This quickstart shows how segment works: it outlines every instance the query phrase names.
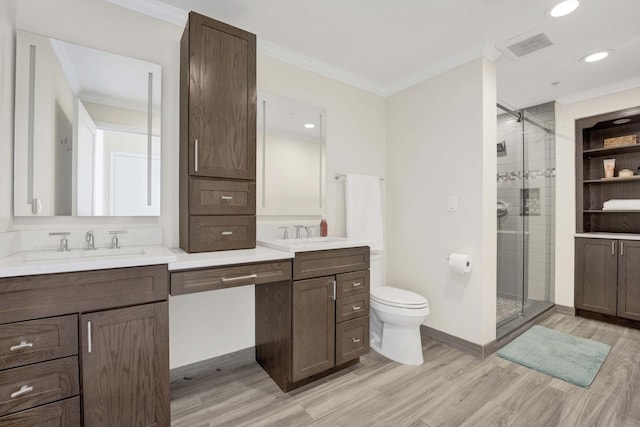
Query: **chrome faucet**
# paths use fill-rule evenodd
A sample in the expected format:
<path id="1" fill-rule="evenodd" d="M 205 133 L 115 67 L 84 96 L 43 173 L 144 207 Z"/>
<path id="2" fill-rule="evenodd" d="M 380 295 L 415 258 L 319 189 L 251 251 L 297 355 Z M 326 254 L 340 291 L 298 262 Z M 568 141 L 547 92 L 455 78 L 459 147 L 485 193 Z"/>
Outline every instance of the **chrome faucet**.
<path id="1" fill-rule="evenodd" d="M 91 230 L 86 233 L 86 234 L 85 238 L 87 243 L 87 250 L 94 250 L 96 249 L 95 244 L 95 237 L 94 232 L 95 231 Z"/>
<path id="2" fill-rule="evenodd" d="M 288 234 L 289 228 L 288 226 L 281 226 L 277 228 L 284 230 L 283 231 L 283 239 L 288 239 L 289 237 L 289 232 Z"/>
<path id="3" fill-rule="evenodd" d="M 315 227 L 313 226 L 306 226 L 304 227 L 307 234 L 307 238 L 309 238 L 313 237 L 313 231 Z"/>
<path id="4" fill-rule="evenodd" d="M 69 251 L 68 242 L 67 236 L 69 236 L 71 232 L 50 232 L 49 235 L 52 236 L 62 236 L 60 240 L 60 245 L 58 250 L 61 252 Z"/>
<path id="5" fill-rule="evenodd" d="M 296 233 L 295 238 L 297 239 L 301 238 L 300 231 L 303 227 L 304 228 L 306 227 L 302 225 L 294 225 L 295 229 L 296 229 Z"/>
<path id="6" fill-rule="evenodd" d="M 112 235 L 110 248 L 113 249 L 118 249 L 120 248 L 119 243 L 118 234 L 127 234 L 127 230 L 115 230 L 113 231 L 109 231 L 109 235 L 110 233 Z"/>

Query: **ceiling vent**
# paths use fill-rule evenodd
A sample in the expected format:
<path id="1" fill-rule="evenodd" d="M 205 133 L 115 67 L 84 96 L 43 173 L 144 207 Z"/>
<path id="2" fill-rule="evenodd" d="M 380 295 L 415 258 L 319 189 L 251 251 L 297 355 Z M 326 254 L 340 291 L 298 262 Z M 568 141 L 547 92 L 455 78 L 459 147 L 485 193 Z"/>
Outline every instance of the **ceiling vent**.
<path id="1" fill-rule="evenodd" d="M 534 52 L 552 45 L 553 44 L 545 34 L 541 33 L 531 37 L 508 46 L 507 47 L 512 53 L 518 57 L 521 57 L 530 54 Z"/>

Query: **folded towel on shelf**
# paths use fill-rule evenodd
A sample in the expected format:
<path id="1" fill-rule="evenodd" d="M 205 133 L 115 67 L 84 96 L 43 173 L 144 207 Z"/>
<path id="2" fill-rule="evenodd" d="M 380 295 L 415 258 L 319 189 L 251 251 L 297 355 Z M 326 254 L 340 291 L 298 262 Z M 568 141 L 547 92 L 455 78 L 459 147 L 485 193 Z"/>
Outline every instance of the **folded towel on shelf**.
<path id="1" fill-rule="evenodd" d="M 367 240 L 374 242 L 371 247 L 372 250 L 383 250 L 383 228 L 381 207 L 380 186 L 380 178 L 378 177 L 351 174 L 347 174 L 345 185 L 346 223 L 346 231 L 347 237 L 351 238 Z"/>
<path id="2" fill-rule="evenodd" d="M 605 201 L 603 205 L 603 210 L 607 211 L 608 210 L 640 210 L 640 199 L 610 199 L 612 200 Z"/>

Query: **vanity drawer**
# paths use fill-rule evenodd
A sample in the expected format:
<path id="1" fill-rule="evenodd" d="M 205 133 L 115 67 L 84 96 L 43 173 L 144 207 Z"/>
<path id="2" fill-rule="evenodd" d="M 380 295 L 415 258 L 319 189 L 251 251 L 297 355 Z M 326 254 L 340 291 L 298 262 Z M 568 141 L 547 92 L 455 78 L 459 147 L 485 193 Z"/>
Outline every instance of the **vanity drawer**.
<path id="1" fill-rule="evenodd" d="M 171 295 L 177 295 L 221 289 L 239 286 L 287 281 L 291 279 L 291 262 L 288 261 L 284 262 L 276 262 L 229 266 L 222 267 L 171 273 Z"/>
<path id="2" fill-rule="evenodd" d="M 0 279 L 0 324 L 45 317 L 98 310 L 157 301 L 166 300 L 168 293 L 168 272 L 166 264 L 159 265 L 44 275 L 39 275 Z"/>
<path id="3" fill-rule="evenodd" d="M 190 241 L 189 246 L 190 252 L 201 252 L 240 249 L 255 248 L 256 244 L 256 223 L 255 216 L 190 216 Z"/>
<path id="4" fill-rule="evenodd" d="M 359 357 L 369 352 L 369 315 L 368 316 L 337 324 L 336 327 L 336 365 L 339 365 Z"/>
<path id="5" fill-rule="evenodd" d="M 293 272 L 294 280 L 326 276 L 336 274 L 352 272 L 369 269 L 369 247 L 360 247 L 356 248 L 338 249 L 319 251 L 296 253 L 294 260 Z"/>
<path id="6" fill-rule="evenodd" d="M 29 364 L 73 355 L 78 353 L 78 325 L 77 314 L 68 316 L 51 318 L 0 325 L 0 370 Z"/>
<path id="7" fill-rule="evenodd" d="M 79 397 L 74 397 L 65 400 L 41 406 L 9 415 L 0 417 L 0 426 L 7 427 L 59 426 L 70 427 L 80 427 L 80 410 Z"/>
<path id="8" fill-rule="evenodd" d="M 7 370 L 0 372 L 0 416 L 70 397 L 79 394 L 79 385 L 78 362 L 77 356 L 65 358 Z"/>
<path id="9" fill-rule="evenodd" d="M 223 180 L 199 178 L 189 178 L 190 188 L 189 206 L 191 215 L 255 215 L 256 211 L 256 186 L 254 182 L 231 181 Z"/>
<path id="10" fill-rule="evenodd" d="M 361 294 L 343 298 L 336 299 L 336 323 L 338 323 L 354 319 L 360 317 L 365 316 L 369 314 L 369 294 Z"/>
<path id="11" fill-rule="evenodd" d="M 370 270 L 365 270 L 351 273 L 338 274 L 336 278 L 337 282 L 337 298 L 342 298 L 365 293 L 368 294 L 370 290 Z"/>

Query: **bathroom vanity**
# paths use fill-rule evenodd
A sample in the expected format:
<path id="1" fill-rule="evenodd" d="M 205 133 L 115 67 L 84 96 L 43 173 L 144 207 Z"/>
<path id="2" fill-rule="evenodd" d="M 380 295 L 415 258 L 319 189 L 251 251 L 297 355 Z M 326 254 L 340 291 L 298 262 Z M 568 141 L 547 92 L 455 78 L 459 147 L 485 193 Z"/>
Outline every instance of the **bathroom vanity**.
<path id="1" fill-rule="evenodd" d="M 0 375 L 0 388 L 3 392 L 0 404 L 0 425 L 116 426 L 125 424 L 166 426 L 170 424 L 169 400 L 168 295 L 168 273 L 166 264 L 136 267 L 0 278 Z"/>
<path id="2" fill-rule="evenodd" d="M 255 290 L 256 360 L 279 386 L 285 392 L 357 363 L 360 357 L 369 351 L 369 247 L 356 248 L 334 249 L 296 253 L 292 266 L 292 282 L 280 282 L 257 286 Z"/>

